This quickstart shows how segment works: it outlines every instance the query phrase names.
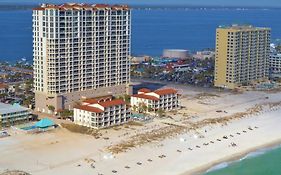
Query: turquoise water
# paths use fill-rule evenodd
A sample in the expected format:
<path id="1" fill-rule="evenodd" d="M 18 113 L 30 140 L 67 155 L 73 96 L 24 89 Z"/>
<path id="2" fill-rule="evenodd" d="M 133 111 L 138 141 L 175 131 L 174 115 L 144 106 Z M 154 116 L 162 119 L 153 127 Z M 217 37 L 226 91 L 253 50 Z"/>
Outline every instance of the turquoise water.
<path id="1" fill-rule="evenodd" d="M 261 150 L 254 153 L 252 153 L 248 155 L 240 161 L 237 161 L 229 164 L 225 163 L 223 163 L 213 168 L 218 169 L 204 174 L 205 175 L 281 175 L 281 147 L 277 148 L 268 150 Z"/>
<path id="2" fill-rule="evenodd" d="M 21 128 L 23 130 L 32 130 L 36 128 L 36 126 L 30 126 Z"/>

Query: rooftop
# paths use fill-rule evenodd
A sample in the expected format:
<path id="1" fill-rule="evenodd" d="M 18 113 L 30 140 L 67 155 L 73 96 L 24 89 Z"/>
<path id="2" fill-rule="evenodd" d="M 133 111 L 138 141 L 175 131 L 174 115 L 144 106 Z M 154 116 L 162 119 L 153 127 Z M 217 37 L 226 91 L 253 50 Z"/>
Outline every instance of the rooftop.
<path id="1" fill-rule="evenodd" d="M 139 94 L 135 94 L 133 95 L 132 96 L 132 97 L 136 97 L 145 99 L 158 101 L 160 99 L 156 97 L 151 95 Z"/>
<path id="2" fill-rule="evenodd" d="M 98 103 L 98 100 L 96 99 L 87 99 L 83 101 L 84 103 L 95 104 L 93 103 Z"/>
<path id="3" fill-rule="evenodd" d="M 177 90 L 170 88 L 166 88 L 168 89 L 162 89 L 156 90 L 153 92 L 159 95 L 175 94 L 177 93 Z"/>
<path id="4" fill-rule="evenodd" d="M 106 108 L 107 107 L 119 105 L 123 105 L 127 103 L 123 100 L 121 99 L 116 99 L 114 100 L 102 102 L 99 102 L 100 105 Z"/>
<path id="5" fill-rule="evenodd" d="M 20 112 L 29 110 L 29 109 L 19 105 L 20 104 L 9 105 L 11 104 L 0 103 L 0 115 L 3 114 L 13 113 L 16 112 Z"/>
<path id="6" fill-rule="evenodd" d="M 156 101 L 160 99 L 156 97 L 150 94 L 150 93 L 154 93 L 160 96 L 165 95 L 172 94 L 176 94 L 179 92 L 176 90 L 171 88 L 161 89 L 156 90 L 152 92 L 151 90 L 144 88 L 141 89 L 137 91 L 139 92 L 143 92 L 141 93 L 140 93 L 132 95 L 132 97 L 143 98 L 143 99 L 156 100 Z"/>
<path id="7" fill-rule="evenodd" d="M 0 89 L 8 88 L 8 85 L 4 84 L 5 83 L 0 83 Z"/>
<path id="8" fill-rule="evenodd" d="M 227 29 L 242 30 L 256 30 L 265 29 L 270 30 L 270 28 L 262 27 L 257 27 L 250 25 L 245 25 L 234 24 L 230 25 L 221 25 L 217 28 L 222 29 Z"/>
<path id="9" fill-rule="evenodd" d="M 103 99 L 101 98 L 97 98 L 99 99 L 89 99 L 83 102 L 88 103 L 90 104 L 83 105 L 79 105 L 75 107 L 75 108 L 96 113 L 100 113 L 104 112 L 103 110 L 97 107 L 93 107 L 89 105 L 98 104 L 105 108 L 113 106 L 122 105 L 126 104 L 126 102 L 124 100 L 120 99 L 113 99 L 115 100 L 110 99 L 108 100 L 102 101 Z M 107 96 L 108 98 L 113 96 Z"/>
<path id="10" fill-rule="evenodd" d="M 151 90 L 146 88 L 142 88 L 137 91 L 139 92 L 147 93 L 151 92 Z"/>
<path id="11" fill-rule="evenodd" d="M 77 106 L 74 108 L 80 109 L 86 111 L 97 113 L 101 113 L 104 111 L 98 108 L 94 107 L 93 107 L 86 105 L 79 105 L 81 106 Z"/>
<path id="12" fill-rule="evenodd" d="M 33 9 L 34 10 L 45 10 L 49 9 L 62 10 L 128 10 L 130 9 L 128 5 L 117 5 L 99 4 L 94 4 L 76 3 L 66 3 L 64 4 L 59 5 L 53 4 L 43 4 L 40 6 Z"/>

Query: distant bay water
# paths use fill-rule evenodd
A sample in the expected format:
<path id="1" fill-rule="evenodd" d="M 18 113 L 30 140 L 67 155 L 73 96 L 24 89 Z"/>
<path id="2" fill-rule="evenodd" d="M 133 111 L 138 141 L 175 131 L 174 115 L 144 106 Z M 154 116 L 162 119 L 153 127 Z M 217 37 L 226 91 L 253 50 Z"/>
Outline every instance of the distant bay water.
<path id="1" fill-rule="evenodd" d="M 133 10 L 132 15 L 132 55 L 144 55 L 161 56 L 163 49 L 186 49 L 193 51 L 200 50 L 206 48 L 214 48 L 215 44 L 215 30 L 217 26 L 235 23 L 242 24 L 251 24 L 257 26 L 264 26 L 272 28 L 272 39 L 281 38 L 281 17 L 280 19 L 281 9 L 251 9 L 247 10 L 227 9 L 209 9 L 205 10 L 195 9 L 168 9 L 146 10 Z M 28 60 L 32 60 L 32 12 L 30 8 L 25 10 L 0 10 L 0 61 L 13 61 L 21 58 L 25 58 Z"/>

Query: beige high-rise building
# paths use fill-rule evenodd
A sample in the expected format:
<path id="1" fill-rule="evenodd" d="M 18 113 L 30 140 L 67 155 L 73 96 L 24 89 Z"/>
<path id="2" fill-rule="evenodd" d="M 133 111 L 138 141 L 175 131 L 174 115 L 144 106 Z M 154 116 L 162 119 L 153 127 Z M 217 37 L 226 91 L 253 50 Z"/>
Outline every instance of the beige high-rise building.
<path id="1" fill-rule="evenodd" d="M 112 6 L 100 4 L 84 4 L 69 3 L 61 5 L 45 4 L 37 8 L 33 9 L 33 23 L 34 73 L 35 95 L 35 106 L 37 111 L 46 112 L 50 112 L 47 106 L 54 106 L 56 111 L 64 109 L 72 109 L 74 104 L 82 99 L 90 98 L 107 95 L 119 95 L 129 93 L 130 89 L 129 85 L 130 81 L 130 62 L 129 58 L 130 54 L 131 36 L 131 11 L 129 7 L 124 5 L 116 5 Z"/>
<path id="2" fill-rule="evenodd" d="M 250 26 L 245 26 L 233 25 L 228 27 L 221 27 L 217 28 L 216 33 L 216 46 L 215 69 L 215 82 L 214 84 L 216 87 L 220 87 L 232 89 L 240 85 L 247 84 L 254 81 L 263 79 L 268 77 L 268 61 L 270 53 L 270 42 L 271 28 L 261 28 Z"/>

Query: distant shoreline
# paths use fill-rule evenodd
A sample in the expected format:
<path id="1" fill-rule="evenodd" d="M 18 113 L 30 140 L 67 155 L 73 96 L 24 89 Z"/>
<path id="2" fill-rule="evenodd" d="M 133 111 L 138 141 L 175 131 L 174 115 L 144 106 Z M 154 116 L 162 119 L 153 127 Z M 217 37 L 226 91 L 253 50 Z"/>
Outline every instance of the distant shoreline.
<path id="1" fill-rule="evenodd" d="M 281 144 L 281 139 L 278 139 L 278 140 L 264 144 L 260 146 L 254 147 L 245 151 L 243 151 L 239 153 L 231 155 L 221 159 L 217 160 L 213 162 L 200 167 L 193 170 L 188 171 L 179 175 L 204 175 L 210 169 L 222 163 L 231 163 L 240 159 L 248 155 L 248 154 L 256 152 L 263 149 L 269 149 L 268 151 L 272 149 L 278 149 L 278 148 Z"/>

